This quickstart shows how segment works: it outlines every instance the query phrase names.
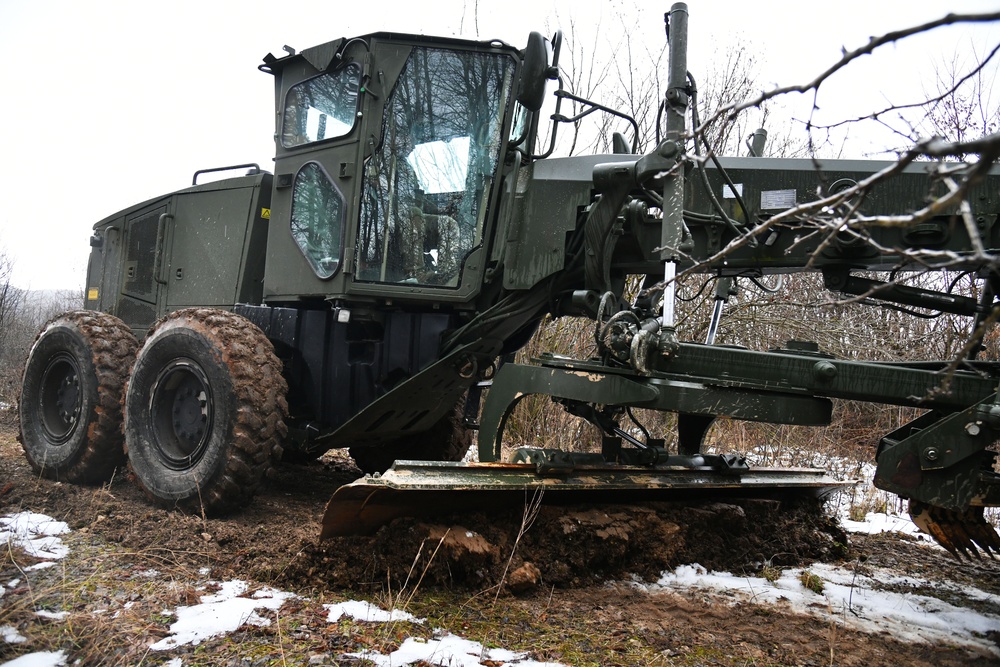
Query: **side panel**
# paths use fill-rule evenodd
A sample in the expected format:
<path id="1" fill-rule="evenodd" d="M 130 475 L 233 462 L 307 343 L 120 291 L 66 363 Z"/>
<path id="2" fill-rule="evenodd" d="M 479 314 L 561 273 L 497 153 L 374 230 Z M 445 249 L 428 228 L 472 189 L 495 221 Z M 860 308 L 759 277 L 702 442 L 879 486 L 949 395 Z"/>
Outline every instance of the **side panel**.
<path id="1" fill-rule="evenodd" d="M 261 201 L 261 192 L 270 193 L 270 183 L 251 182 L 218 189 L 182 192 L 175 196 L 166 225 L 164 244 L 165 259 L 158 280 L 163 281 L 166 292 L 165 306 L 161 308 L 162 314 L 188 306 L 206 306 L 230 309 L 238 300 L 259 302 L 261 297 L 260 275 L 263 262 L 263 231 L 266 226 L 266 198 Z M 261 233 L 253 244 L 255 230 Z"/>
<path id="2" fill-rule="evenodd" d="M 592 202 L 593 169 L 598 164 L 635 161 L 634 156 L 609 155 L 595 155 L 541 160 L 524 167 L 519 174 L 513 214 L 506 236 L 505 255 L 504 287 L 508 289 L 527 289 L 564 268 L 567 234 L 576 229 L 579 210 Z"/>
<path id="3" fill-rule="evenodd" d="M 271 184 L 271 174 L 257 174 L 193 187 L 143 203 L 109 217 L 95 225 L 95 239 L 88 270 L 86 307 L 110 313 L 120 318 L 141 338 L 156 319 L 172 311 L 189 306 L 206 306 L 230 309 L 238 302 L 261 303 Z"/>
<path id="4" fill-rule="evenodd" d="M 85 309 L 98 310 L 115 314 L 117 303 L 117 292 L 120 279 L 121 261 L 121 246 L 123 219 L 118 219 L 95 230 L 88 266 L 85 296 Z"/>

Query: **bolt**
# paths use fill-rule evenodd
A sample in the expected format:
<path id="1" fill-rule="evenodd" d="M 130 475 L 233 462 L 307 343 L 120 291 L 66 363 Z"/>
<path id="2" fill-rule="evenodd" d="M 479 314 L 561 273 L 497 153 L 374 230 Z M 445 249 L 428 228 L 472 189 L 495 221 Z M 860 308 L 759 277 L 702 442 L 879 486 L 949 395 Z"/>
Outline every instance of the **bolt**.
<path id="1" fill-rule="evenodd" d="M 981 430 L 980 426 L 978 422 L 969 422 L 965 427 L 967 434 L 971 436 L 978 436 Z"/>
<path id="2" fill-rule="evenodd" d="M 658 148 L 658 153 L 665 158 L 672 158 L 677 155 L 678 151 L 677 143 L 669 139 L 662 142 Z"/>
<path id="3" fill-rule="evenodd" d="M 924 452 L 925 459 L 931 462 L 937 461 L 939 459 L 940 455 L 939 451 L 933 447 L 928 447 Z"/>
<path id="4" fill-rule="evenodd" d="M 832 363 L 828 361 L 821 361 L 814 364 L 813 371 L 817 380 L 824 381 L 831 380 L 837 376 L 838 371 L 836 366 Z"/>

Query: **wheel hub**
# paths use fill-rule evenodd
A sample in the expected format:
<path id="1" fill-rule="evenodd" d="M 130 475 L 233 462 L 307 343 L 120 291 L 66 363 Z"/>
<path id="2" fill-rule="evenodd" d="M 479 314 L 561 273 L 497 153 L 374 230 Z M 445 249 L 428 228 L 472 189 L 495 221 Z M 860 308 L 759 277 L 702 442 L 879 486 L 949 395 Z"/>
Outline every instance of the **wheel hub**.
<path id="1" fill-rule="evenodd" d="M 76 360 L 67 354 L 60 354 L 49 362 L 43 374 L 38 398 L 41 408 L 40 412 L 42 427 L 49 442 L 54 445 L 61 445 L 68 441 L 74 432 L 81 415 L 83 405 L 83 393 L 80 386 L 80 374 Z"/>
<path id="2" fill-rule="evenodd" d="M 211 387 L 204 372 L 198 364 L 190 359 L 175 359 L 165 366 L 159 373 L 152 387 L 149 407 L 153 425 L 152 436 L 157 453 L 167 466 L 177 470 L 189 469 L 197 463 L 205 453 L 211 429 L 212 419 L 212 400 Z"/>

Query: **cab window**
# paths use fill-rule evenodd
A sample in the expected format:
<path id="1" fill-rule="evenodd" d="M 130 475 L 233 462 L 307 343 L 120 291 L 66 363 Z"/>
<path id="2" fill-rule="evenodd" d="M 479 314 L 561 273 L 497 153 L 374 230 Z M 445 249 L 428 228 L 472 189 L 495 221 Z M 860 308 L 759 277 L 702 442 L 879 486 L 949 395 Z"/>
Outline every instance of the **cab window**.
<path id="1" fill-rule="evenodd" d="M 328 279 L 335 274 L 340 264 L 343 240 L 344 197 L 320 165 L 315 162 L 309 162 L 300 169 L 294 180 L 291 216 L 291 235 L 314 271 L 319 278 Z"/>
<path id="2" fill-rule="evenodd" d="M 352 130 L 356 118 L 361 75 L 361 67 L 355 63 L 350 63 L 331 73 L 325 73 L 292 86 L 287 93 L 284 107 L 281 140 L 283 147 L 288 148 L 347 135 Z"/>

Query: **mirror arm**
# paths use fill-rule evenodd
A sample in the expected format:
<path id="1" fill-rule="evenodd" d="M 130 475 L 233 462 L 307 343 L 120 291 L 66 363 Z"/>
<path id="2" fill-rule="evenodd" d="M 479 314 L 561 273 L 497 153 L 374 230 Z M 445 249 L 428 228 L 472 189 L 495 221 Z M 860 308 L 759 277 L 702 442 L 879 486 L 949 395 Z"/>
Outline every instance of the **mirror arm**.
<path id="1" fill-rule="evenodd" d="M 542 154 L 529 156 L 529 160 L 543 159 L 548 158 L 554 151 L 557 135 L 557 130 L 559 121 L 557 117 L 562 117 L 560 112 L 563 96 L 559 93 L 564 93 L 563 86 L 563 80 L 561 76 L 557 74 L 556 79 L 558 83 L 558 87 L 555 93 L 557 99 L 555 110 L 551 117 L 552 122 L 551 127 L 551 137 L 550 144 L 547 151 Z"/>

